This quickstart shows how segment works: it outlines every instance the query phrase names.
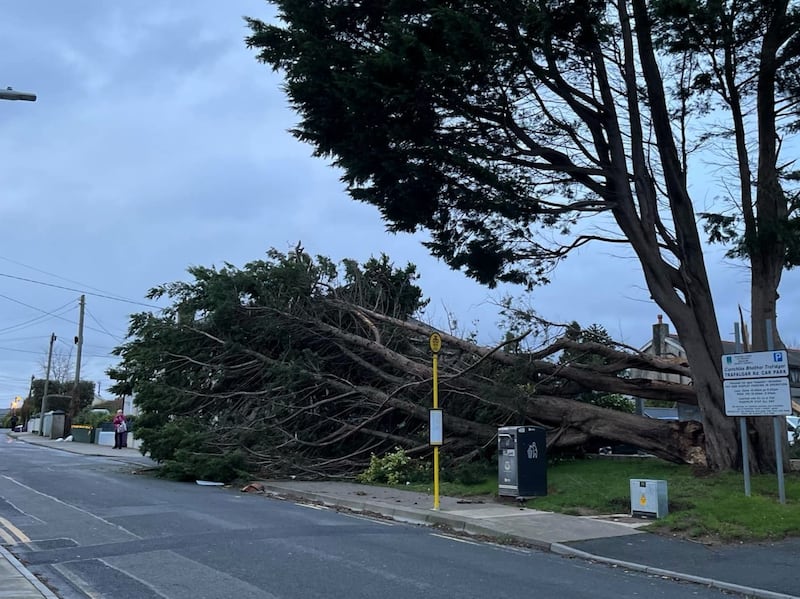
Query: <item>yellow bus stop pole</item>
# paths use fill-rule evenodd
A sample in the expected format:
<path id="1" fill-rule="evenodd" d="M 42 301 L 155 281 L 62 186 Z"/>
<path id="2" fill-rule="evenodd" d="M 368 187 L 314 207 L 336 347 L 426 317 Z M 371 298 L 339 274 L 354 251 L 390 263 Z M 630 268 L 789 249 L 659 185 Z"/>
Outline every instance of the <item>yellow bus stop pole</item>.
<path id="1" fill-rule="evenodd" d="M 433 376 L 433 409 L 438 409 L 438 353 L 441 348 L 441 336 L 437 333 L 433 333 L 430 338 L 430 346 L 433 353 L 433 360 L 432 364 Z M 434 485 L 434 509 L 438 510 L 440 505 L 439 488 L 439 446 L 434 444 L 433 455 Z"/>
<path id="2" fill-rule="evenodd" d="M 433 458 L 434 460 L 434 509 L 438 510 L 440 505 L 439 490 L 439 447 L 437 444 L 434 448 Z M 433 408 L 438 410 L 438 353 L 433 353 Z"/>

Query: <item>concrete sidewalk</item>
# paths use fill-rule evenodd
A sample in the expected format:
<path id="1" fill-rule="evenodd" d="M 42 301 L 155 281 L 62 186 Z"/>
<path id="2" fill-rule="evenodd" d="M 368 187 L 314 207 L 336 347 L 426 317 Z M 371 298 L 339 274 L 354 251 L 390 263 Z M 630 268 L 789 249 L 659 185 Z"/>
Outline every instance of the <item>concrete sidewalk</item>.
<path id="1" fill-rule="evenodd" d="M 267 495 L 282 499 L 314 503 L 415 524 L 441 527 L 454 532 L 505 543 L 514 543 L 538 548 L 570 557 L 585 559 L 661 576 L 684 580 L 748 596 L 769 599 L 800 598 L 800 538 L 772 543 L 714 546 L 651 534 L 637 530 L 648 521 L 632 518 L 625 514 L 600 517 L 576 517 L 524 508 L 490 498 L 483 501 L 442 496 L 438 510 L 433 510 L 433 495 L 400 489 L 331 481 L 315 482 L 291 481 L 260 481 Z M 132 449 L 115 450 L 109 447 L 80 443 L 54 441 L 26 433 L 11 433 L 18 440 L 68 452 L 109 457 L 143 466 L 156 465 L 153 461 Z M 0 585 L 16 585 L 29 592 L 9 595 L 19 599 L 55 598 L 34 586 L 36 580 L 4 549 L 0 557 Z"/>
<path id="2" fill-rule="evenodd" d="M 17 433 L 8 431 L 8 436 L 23 442 L 77 454 L 108 457 L 117 459 L 121 461 L 136 463 L 144 466 L 148 465 L 157 466 L 156 462 L 141 453 L 138 449 L 128 448 L 114 449 L 110 446 L 53 439 L 28 432 Z"/>
<path id="3" fill-rule="evenodd" d="M 266 492 L 281 496 L 315 502 L 359 512 L 378 514 L 398 521 L 444 527 L 455 532 L 502 539 L 550 550 L 554 544 L 591 539 L 616 537 L 642 534 L 637 528 L 649 522 L 630 518 L 624 515 L 601 518 L 582 518 L 520 507 L 512 502 L 503 503 L 492 500 L 484 501 L 442 496 L 438 510 L 433 510 L 433 495 L 387 487 L 376 487 L 346 482 L 260 481 Z"/>
<path id="4" fill-rule="evenodd" d="M 56 595 L 34 576 L 9 552 L 4 547 L 0 546 L 0 597 L 12 599 L 59 599 Z"/>

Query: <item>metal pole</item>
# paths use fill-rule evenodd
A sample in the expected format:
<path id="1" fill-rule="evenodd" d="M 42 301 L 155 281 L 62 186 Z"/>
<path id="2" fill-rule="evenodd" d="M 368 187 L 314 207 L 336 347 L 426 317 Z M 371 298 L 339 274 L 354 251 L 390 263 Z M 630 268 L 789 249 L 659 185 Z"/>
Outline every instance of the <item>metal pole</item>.
<path id="1" fill-rule="evenodd" d="M 433 354 L 432 368 L 433 380 L 433 409 L 438 411 L 438 354 L 441 349 L 441 336 L 435 332 L 431 334 L 429 341 L 430 348 Z M 433 450 L 434 486 L 434 504 L 433 509 L 438 510 L 440 506 L 439 487 L 439 445 L 444 439 L 438 441 Z"/>
<path id="2" fill-rule="evenodd" d="M 39 431 L 39 435 L 43 437 L 44 431 L 44 415 L 48 390 L 53 348 L 54 343 L 57 339 L 56 335 L 52 332 L 49 345 L 48 359 L 46 369 L 46 373 L 42 398 L 40 414 Z"/>
<path id="3" fill-rule="evenodd" d="M 785 442 L 785 437 L 782 433 L 781 416 L 777 415 L 773 417 L 773 428 L 777 471 L 779 491 L 779 500 L 781 504 L 785 504 L 786 500 L 785 495 L 785 490 L 783 464 L 783 445 Z M 765 323 L 766 327 L 766 332 L 767 350 L 772 351 L 775 349 L 774 344 L 774 338 L 771 319 L 766 319 Z"/>
<path id="4" fill-rule="evenodd" d="M 747 432 L 746 417 L 740 417 L 739 421 L 743 467 L 745 494 L 747 497 L 751 497 L 751 485 L 749 461 L 749 440 Z M 734 322 L 735 340 L 735 352 L 740 354 L 742 349 L 739 322 Z"/>
<path id="5" fill-rule="evenodd" d="M 433 466 L 434 470 L 434 504 L 433 509 L 437 511 L 440 507 L 439 484 L 439 447 L 434 445 L 433 452 L 433 456 L 434 462 Z M 438 410 L 438 352 L 433 352 L 433 408 Z"/>
<path id="6" fill-rule="evenodd" d="M 784 441 L 782 433 L 781 416 L 773 416 L 773 428 L 775 447 L 778 482 L 779 500 L 782 505 L 786 503 L 784 478 L 783 461 L 783 445 Z"/>

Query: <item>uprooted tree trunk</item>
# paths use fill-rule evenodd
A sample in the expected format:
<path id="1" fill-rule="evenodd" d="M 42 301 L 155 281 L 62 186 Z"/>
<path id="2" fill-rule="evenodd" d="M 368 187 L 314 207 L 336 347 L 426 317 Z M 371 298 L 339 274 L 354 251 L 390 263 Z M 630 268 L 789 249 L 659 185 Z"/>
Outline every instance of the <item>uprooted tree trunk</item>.
<path id="1" fill-rule="evenodd" d="M 499 348 L 482 348 L 454 336 L 440 333 L 445 344 L 462 351 L 510 366 L 521 363 L 538 374 L 558 379 L 558 383 L 537 383 L 535 394 L 525 394 L 521 399 L 520 423 L 530 422 L 548 428 L 548 447 L 563 450 L 573 450 L 601 444 L 628 444 L 672 462 L 705 465 L 703 426 L 698 422 L 664 421 L 607 409 L 571 399 L 564 395 L 588 389 L 652 399 L 698 404 L 692 386 L 644 378 L 620 378 L 619 374 L 633 368 L 689 377 L 691 373 L 685 363 L 638 352 L 624 351 L 597 343 L 579 343 L 563 337 L 537 352 L 521 355 L 505 353 Z M 545 359 L 565 349 L 578 349 L 605 357 L 609 361 L 603 365 L 561 365 Z M 423 326 L 410 322 L 402 323 L 384 315 L 359 309 L 374 319 L 392 323 L 419 334 L 430 334 Z M 447 389 L 452 384 L 462 384 L 467 375 L 464 371 L 446 372 L 440 379 Z M 558 391 L 562 392 L 560 396 L 546 394 Z M 445 412 L 445 427 L 449 419 Z"/>
<path id="2" fill-rule="evenodd" d="M 691 421 L 685 422 L 656 420 L 626 413 L 613 411 L 564 398 L 547 396 L 537 396 L 530 399 L 527 408 L 530 419 L 548 427 L 548 446 L 564 450 L 577 449 L 598 444 L 598 440 L 604 440 L 610 443 L 629 444 L 671 462 L 705 465 L 705 455 L 703 449 L 703 429 L 699 422 Z"/>

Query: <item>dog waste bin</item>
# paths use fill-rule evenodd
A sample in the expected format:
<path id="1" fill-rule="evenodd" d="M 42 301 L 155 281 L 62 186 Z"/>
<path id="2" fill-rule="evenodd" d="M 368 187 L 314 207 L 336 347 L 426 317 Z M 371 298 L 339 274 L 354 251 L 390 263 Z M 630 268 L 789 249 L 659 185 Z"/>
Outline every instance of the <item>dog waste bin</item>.
<path id="1" fill-rule="evenodd" d="M 508 426 L 498 428 L 498 444 L 499 464 L 498 479 L 500 496 L 527 497 L 547 495 L 546 432 L 544 428 L 529 426 Z"/>

